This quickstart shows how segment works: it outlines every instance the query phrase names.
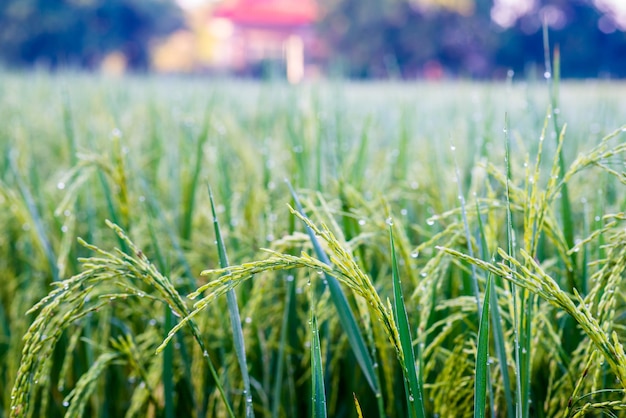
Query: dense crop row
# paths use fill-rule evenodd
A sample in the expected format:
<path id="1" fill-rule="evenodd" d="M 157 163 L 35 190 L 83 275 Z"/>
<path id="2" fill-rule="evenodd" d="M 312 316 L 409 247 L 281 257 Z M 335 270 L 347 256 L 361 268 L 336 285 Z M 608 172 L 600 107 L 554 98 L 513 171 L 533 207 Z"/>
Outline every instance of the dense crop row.
<path id="1" fill-rule="evenodd" d="M 120 80 L 78 75 L 1 75 L 0 90 L 0 416 L 321 416 L 349 417 L 364 416 L 581 416 L 601 410 L 616 416 L 625 408 L 626 360 L 623 349 L 625 304 L 626 230 L 624 86 L 612 83 L 570 83 L 551 95 L 543 83 L 443 83 L 314 84 L 297 87 L 204 79 L 127 78 Z"/>

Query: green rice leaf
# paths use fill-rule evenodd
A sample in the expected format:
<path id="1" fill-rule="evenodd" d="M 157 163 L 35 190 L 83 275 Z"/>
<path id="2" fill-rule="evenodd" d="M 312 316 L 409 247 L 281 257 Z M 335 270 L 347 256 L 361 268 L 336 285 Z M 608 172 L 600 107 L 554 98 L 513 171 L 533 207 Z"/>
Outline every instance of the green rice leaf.
<path id="1" fill-rule="evenodd" d="M 504 333 L 502 323 L 502 319 L 500 313 L 500 308 L 498 304 L 497 291 L 490 292 L 490 304 L 492 324 L 496 351 L 500 367 L 502 378 L 502 382 L 507 408 L 507 414 L 508 418 L 514 418 L 515 414 L 509 374 Z M 476 202 L 476 208 L 481 240 L 482 256 L 483 260 L 487 259 L 489 250 L 482 219 L 479 209 L 478 202 Z"/>
<path id="2" fill-rule="evenodd" d="M 227 301 L 235 349 L 243 380 L 244 388 L 243 394 L 246 407 L 246 417 L 254 417 L 253 405 L 246 356 L 244 340 L 236 294 L 233 288 L 227 291 Z M 221 268 L 227 268 L 229 264 L 224 243 L 216 213 L 213 196 L 211 189 L 209 187 L 209 195 L 217 244 L 220 263 Z"/>
<path id="3" fill-rule="evenodd" d="M 394 300 L 393 311 L 398 330 L 402 348 L 403 370 L 405 381 L 405 390 L 407 397 L 407 403 L 410 417 L 416 417 L 421 418 L 425 417 L 422 393 L 417 376 L 415 364 L 415 360 L 409 323 L 400 282 L 393 236 L 392 226 L 390 224 L 390 233 L 393 287 Z"/>
<path id="4" fill-rule="evenodd" d="M 311 329 L 312 333 L 311 354 L 312 386 L 312 416 L 315 418 L 327 418 L 325 388 L 319 334 L 317 318 L 313 311 L 311 317 Z"/>
<path id="5" fill-rule="evenodd" d="M 489 345 L 489 324 L 490 298 L 492 283 L 492 276 L 490 273 L 488 276 L 485 294 L 480 321 L 478 337 L 477 351 L 475 371 L 474 400 L 474 418 L 485 418 L 485 413 L 487 388 L 489 377 L 488 357 Z"/>

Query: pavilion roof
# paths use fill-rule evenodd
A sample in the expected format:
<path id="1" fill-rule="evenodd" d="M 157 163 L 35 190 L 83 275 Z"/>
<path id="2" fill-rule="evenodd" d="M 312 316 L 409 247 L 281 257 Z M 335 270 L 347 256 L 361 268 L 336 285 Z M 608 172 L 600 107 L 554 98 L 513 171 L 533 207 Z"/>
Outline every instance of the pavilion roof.
<path id="1" fill-rule="evenodd" d="M 319 11 L 317 5 L 314 0 L 227 0 L 216 7 L 213 12 L 213 16 L 228 19 L 237 24 L 248 25 L 273 26 L 298 26 L 311 24 L 317 21 Z"/>

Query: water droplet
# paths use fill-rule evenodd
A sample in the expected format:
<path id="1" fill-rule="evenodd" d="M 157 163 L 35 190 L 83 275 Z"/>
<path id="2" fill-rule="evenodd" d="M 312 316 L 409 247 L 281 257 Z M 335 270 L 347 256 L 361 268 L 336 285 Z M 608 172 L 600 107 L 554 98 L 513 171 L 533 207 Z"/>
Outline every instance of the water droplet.
<path id="1" fill-rule="evenodd" d="M 366 224 L 366 221 L 364 219 L 360 219 L 358 222 L 359 225 L 362 226 Z"/>
<path id="2" fill-rule="evenodd" d="M 455 151 L 456 149 L 457 148 L 453 145 L 450 146 L 451 151 Z"/>
<path id="3" fill-rule="evenodd" d="M 551 73 L 549 71 L 545 71 L 547 72 L 544 72 L 544 78 L 546 79 L 550 79 L 551 77 Z"/>
<path id="4" fill-rule="evenodd" d="M 402 214 L 400 215 L 406 216 L 408 214 L 408 210 L 406 208 L 402 208 L 400 212 Z"/>
<path id="5" fill-rule="evenodd" d="M 112 138 L 120 138 L 122 137 L 122 133 L 120 129 L 118 128 L 114 128 L 111 133 Z"/>
<path id="6" fill-rule="evenodd" d="M 415 250 L 411 252 L 410 256 L 413 258 L 417 258 L 419 255 L 419 251 L 417 250 Z"/>
<path id="7" fill-rule="evenodd" d="M 286 281 L 288 282 L 292 282 L 294 280 L 294 276 L 293 275 L 289 275 L 286 277 Z"/>
<path id="8" fill-rule="evenodd" d="M 67 225 L 63 225 L 61 228 L 61 231 L 64 233 L 66 233 L 68 230 L 69 229 Z"/>
<path id="9" fill-rule="evenodd" d="M 430 218 L 428 219 L 427 219 L 426 223 L 428 224 L 426 225 L 433 226 L 435 223 L 434 219 Z"/>
<path id="10" fill-rule="evenodd" d="M 599 216 L 595 216 L 594 220 L 597 222 L 599 222 L 601 219 L 601 217 Z"/>
<path id="11" fill-rule="evenodd" d="M 414 395 L 410 395 L 409 397 L 409 401 L 412 402 L 416 401 L 415 400 L 413 396 Z"/>
<path id="12" fill-rule="evenodd" d="M 206 350 L 203 351 L 203 356 L 205 357 L 209 357 L 208 351 Z"/>
<path id="13" fill-rule="evenodd" d="M 416 190 L 419 188 L 419 183 L 414 181 L 413 183 L 412 181 L 410 185 L 411 189 Z"/>
<path id="14" fill-rule="evenodd" d="M 385 222 L 387 222 L 385 223 L 389 226 L 392 226 L 393 224 L 393 219 L 390 217 L 388 217 Z"/>
<path id="15" fill-rule="evenodd" d="M 427 277 L 427 273 L 425 272 L 421 272 L 420 275 L 420 277 L 424 278 Z"/>
<path id="16" fill-rule="evenodd" d="M 63 407 L 67 407 L 69 406 L 69 402 L 67 401 L 63 401 Z"/>
<path id="17" fill-rule="evenodd" d="M 146 199 L 145 196 L 141 195 L 140 197 L 139 195 L 139 201 L 141 202 L 145 202 Z"/>
<path id="18" fill-rule="evenodd" d="M 275 238 L 273 234 L 269 234 L 266 236 L 266 240 L 269 242 L 275 241 L 274 240 Z"/>
<path id="19" fill-rule="evenodd" d="M 57 188 L 60 190 L 66 189 L 65 188 L 66 186 L 64 182 L 60 182 L 57 184 Z"/>
<path id="20" fill-rule="evenodd" d="M 71 211 L 66 209 L 63 213 L 65 217 L 69 217 L 71 215 Z"/>
<path id="21" fill-rule="evenodd" d="M 513 78 L 514 74 L 514 71 L 511 69 L 510 68 L 507 72 L 507 77 L 509 78 Z"/>
<path id="22" fill-rule="evenodd" d="M 152 318 L 151 320 L 150 318 L 149 325 L 152 326 L 156 326 L 157 324 L 157 323 L 156 319 Z"/>
<path id="23" fill-rule="evenodd" d="M 250 317 L 246 317 L 245 319 L 245 323 L 249 324 L 252 323 L 252 318 Z"/>

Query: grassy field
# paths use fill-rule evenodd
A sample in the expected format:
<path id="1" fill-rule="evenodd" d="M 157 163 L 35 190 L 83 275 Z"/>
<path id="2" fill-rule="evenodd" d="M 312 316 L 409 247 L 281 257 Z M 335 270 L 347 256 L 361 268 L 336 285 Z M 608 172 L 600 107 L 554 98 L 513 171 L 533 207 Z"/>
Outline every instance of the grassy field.
<path id="1" fill-rule="evenodd" d="M 626 253 L 626 127 L 626 85 L 606 82 L 565 83 L 552 90 L 544 81 L 495 83 L 316 83 L 295 88 L 276 83 L 145 77 L 113 79 L 82 75 L 3 74 L 0 86 L 0 417 L 165 417 L 351 417 L 496 416 L 500 417 L 621 416 L 626 407 L 625 303 Z"/>

